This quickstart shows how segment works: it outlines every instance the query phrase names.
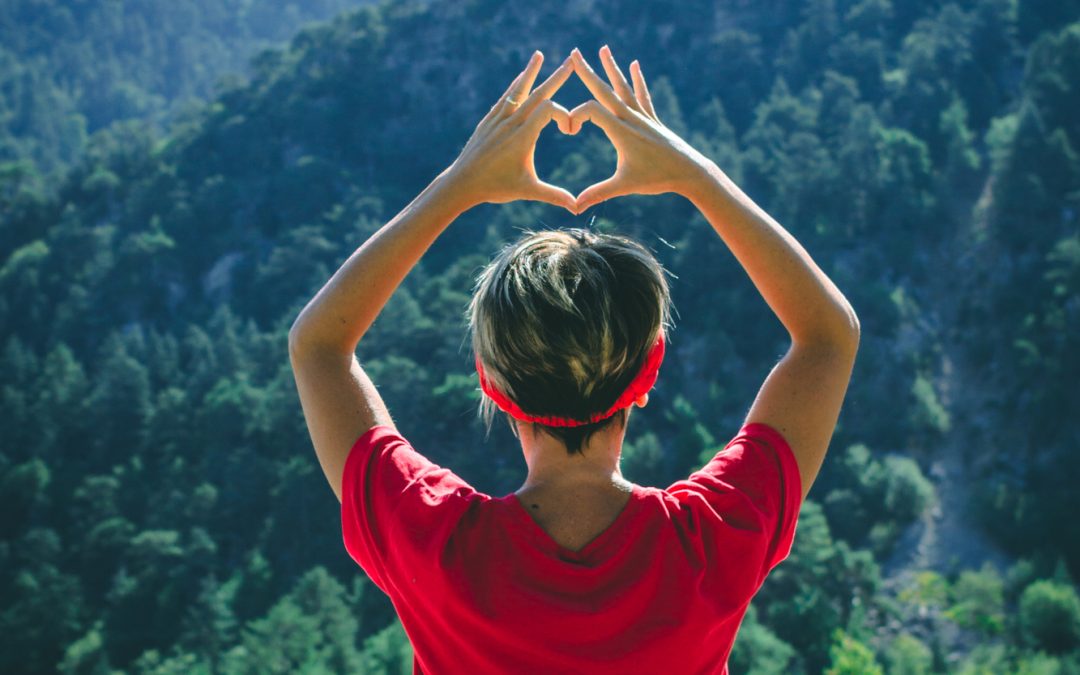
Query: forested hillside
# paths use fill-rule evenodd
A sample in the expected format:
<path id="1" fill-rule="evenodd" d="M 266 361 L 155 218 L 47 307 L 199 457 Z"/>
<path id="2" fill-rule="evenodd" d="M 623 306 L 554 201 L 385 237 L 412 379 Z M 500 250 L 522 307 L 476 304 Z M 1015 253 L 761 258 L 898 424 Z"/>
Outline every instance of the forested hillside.
<path id="1" fill-rule="evenodd" d="M 0 4 L 0 162 L 24 160 L 23 171 L 49 172 L 78 157 L 91 134 L 116 122 L 149 124 L 156 128 L 199 108 L 212 93 L 219 77 L 241 80 L 247 75 L 249 59 L 263 49 L 288 41 L 302 24 L 327 19 L 345 9 L 363 4 L 366 0 L 182 0 L 79 0 L 71 3 L 52 0 L 6 0 Z"/>
<path id="2" fill-rule="evenodd" d="M 798 239 L 853 303 L 863 328 L 858 362 L 823 472 L 803 508 L 793 554 L 770 576 L 741 627 L 732 673 L 1072 673 L 1080 671 L 1080 526 L 1072 478 L 1080 472 L 1080 226 L 1080 2 L 1046 0 L 725 2 L 525 4 L 466 0 L 370 5 L 299 32 L 284 49 L 259 55 L 249 78 L 222 87 L 214 99 L 159 134 L 152 124 L 113 124 L 92 137 L 54 183 L 8 166 L 0 186 L 0 671 L 86 673 L 411 672 L 411 650 L 386 598 L 349 559 L 341 543 L 338 507 L 311 450 L 288 362 L 286 334 L 298 311 L 347 255 L 447 166 L 534 48 L 548 56 L 542 78 L 576 45 L 593 62 L 605 42 L 624 65 L 639 58 L 662 121 L 712 159 Z M 705 463 L 737 430 L 759 386 L 788 344 L 787 335 L 723 243 L 687 200 L 670 195 L 613 199 L 578 216 L 532 201 L 477 207 L 452 224 L 407 279 L 358 349 L 400 428 L 418 449 L 492 495 L 513 492 L 526 474 L 519 444 L 501 424 L 486 441 L 475 411 L 479 391 L 464 333 L 464 312 L 475 275 L 497 248 L 524 228 L 582 226 L 636 236 L 670 269 L 677 322 L 656 389 L 629 427 L 622 471 L 633 482 L 664 487 Z M 575 193 L 614 170 L 614 149 L 599 130 L 589 125 L 574 138 L 545 130 L 536 151 L 539 175 Z M 50 57 L 6 48 L 0 82 L 20 68 L 65 69 Z M 586 88 L 572 79 L 554 98 L 569 108 L 587 99 Z M 9 129 L 9 148 L 43 143 L 32 125 Z M 191 25 L 206 26 L 212 9 L 196 3 Z"/>

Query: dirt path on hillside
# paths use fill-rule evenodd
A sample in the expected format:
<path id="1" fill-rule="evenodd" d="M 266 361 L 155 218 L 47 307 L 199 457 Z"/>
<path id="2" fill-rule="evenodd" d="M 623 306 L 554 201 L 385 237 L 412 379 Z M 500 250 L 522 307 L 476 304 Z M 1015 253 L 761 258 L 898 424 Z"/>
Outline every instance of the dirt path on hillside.
<path id="1" fill-rule="evenodd" d="M 987 404 L 995 389 L 985 373 L 979 372 L 968 363 L 962 336 L 957 327 L 961 299 L 980 292 L 979 270 L 987 269 L 984 257 L 992 253 L 972 242 L 985 223 L 975 221 L 968 215 L 968 225 L 957 228 L 953 237 L 929 255 L 931 269 L 937 271 L 919 291 L 920 297 L 934 299 L 934 304 L 922 303 L 930 329 L 941 346 L 941 358 L 934 379 L 934 386 L 942 404 L 951 415 L 951 427 L 938 447 L 928 472 L 936 491 L 936 502 L 921 519 L 904 533 L 894 553 L 883 565 L 882 572 L 887 585 L 903 584 L 918 570 L 932 570 L 944 573 L 965 569 L 976 569 L 989 562 L 1003 572 L 1012 560 L 981 530 L 972 506 L 977 474 L 966 459 L 1000 451 L 989 434 L 993 420 L 987 417 Z"/>

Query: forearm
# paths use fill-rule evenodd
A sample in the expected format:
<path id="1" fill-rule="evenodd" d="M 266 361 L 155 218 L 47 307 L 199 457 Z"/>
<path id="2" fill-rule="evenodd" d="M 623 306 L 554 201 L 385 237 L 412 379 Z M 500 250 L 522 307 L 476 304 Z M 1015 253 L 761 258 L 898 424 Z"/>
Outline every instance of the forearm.
<path id="1" fill-rule="evenodd" d="M 472 206 L 456 188 L 456 176 L 449 168 L 433 180 L 414 200 L 355 251 L 303 309 L 295 321 L 289 335 L 290 352 L 296 354 L 314 350 L 352 353 L 361 338 L 370 327 L 397 287 L 434 241 L 457 216 Z"/>
<path id="2" fill-rule="evenodd" d="M 791 335 L 793 342 L 800 344 L 838 344 L 847 346 L 858 342 L 859 325 L 854 310 L 843 294 L 811 258 L 797 240 L 746 195 L 715 163 L 707 161 L 699 177 L 679 191 L 698 208 L 735 256 L 765 300 Z"/>

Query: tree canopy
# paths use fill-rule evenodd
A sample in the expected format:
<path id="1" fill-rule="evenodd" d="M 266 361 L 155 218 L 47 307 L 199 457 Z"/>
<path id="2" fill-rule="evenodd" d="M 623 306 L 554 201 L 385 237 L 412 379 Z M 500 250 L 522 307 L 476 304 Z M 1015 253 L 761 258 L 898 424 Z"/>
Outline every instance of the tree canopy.
<path id="1" fill-rule="evenodd" d="M 1080 277 L 1080 3 L 1029 0 L 736 2 L 624 3 L 379 2 L 19 2 L 0 8 L 0 444 L 0 669 L 6 672 L 411 672 L 411 648 L 389 602 L 343 552 L 336 504 L 311 451 L 287 358 L 287 330 L 299 310 L 344 259 L 454 159 L 476 124 L 535 48 L 554 61 L 577 45 L 589 57 L 604 42 L 648 73 L 659 118 L 711 158 L 799 240 L 850 299 L 860 318 L 863 339 L 844 408 L 819 480 L 803 509 L 793 554 L 768 579 L 740 630 L 731 666 L 752 673 L 1070 672 L 1080 667 L 1076 574 L 1080 569 L 1078 493 Z M 671 272 L 677 323 L 657 387 L 628 430 L 622 470 L 634 482 L 662 487 L 687 475 L 724 447 L 789 339 L 720 239 L 686 200 L 665 195 L 611 200 L 579 217 L 534 201 L 477 207 L 452 224 L 401 286 L 360 346 L 358 355 L 414 446 L 485 492 L 506 495 L 525 478 L 519 445 L 498 425 L 488 440 L 476 415 L 477 380 L 461 336 L 474 274 L 519 229 L 577 224 L 639 238 Z M 539 175 L 574 192 L 611 174 L 615 152 L 598 128 L 570 138 L 546 130 L 536 151 Z M 569 107 L 587 98 L 584 87 L 572 80 L 556 97 Z"/>

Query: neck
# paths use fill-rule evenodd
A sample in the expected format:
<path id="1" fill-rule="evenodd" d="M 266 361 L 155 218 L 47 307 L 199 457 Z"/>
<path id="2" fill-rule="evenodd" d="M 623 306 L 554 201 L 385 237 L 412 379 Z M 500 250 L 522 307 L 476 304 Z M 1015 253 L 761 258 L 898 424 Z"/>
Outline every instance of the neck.
<path id="1" fill-rule="evenodd" d="M 529 424 L 519 424 L 519 435 L 528 469 L 527 479 L 518 492 L 541 489 L 608 486 L 612 485 L 625 487 L 629 484 L 622 476 L 619 466 L 619 461 L 625 430 L 617 424 L 611 425 L 592 435 L 582 447 L 582 453 L 570 455 L 562 442 L 541 431 L 534 431 Z"/>

